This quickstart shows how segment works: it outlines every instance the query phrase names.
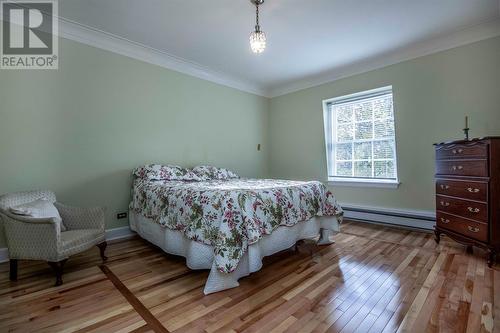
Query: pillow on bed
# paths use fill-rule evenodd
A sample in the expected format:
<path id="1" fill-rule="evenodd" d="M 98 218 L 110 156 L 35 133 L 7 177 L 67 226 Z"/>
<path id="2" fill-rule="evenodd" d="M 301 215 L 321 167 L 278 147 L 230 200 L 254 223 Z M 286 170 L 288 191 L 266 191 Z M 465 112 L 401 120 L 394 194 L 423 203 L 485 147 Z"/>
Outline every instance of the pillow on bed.
<path id="1" fill-rule="evenodd" d="M 190 170 L 185 169 L 179 166 L 173 165 L 168 165 L 150 164 L 140 167 L 136 168 L 133 173 L 136 177 L 149 180 L 170 180 L 193 181 L 202 181 L 195 173 Z"/>
<path id="2" fill-rule="evenodd" d="M 187 181 L 201 181 L 206 180 L 200 177 L 191 170 L 186 170 L 186 172 L 182 177 L 180 180 Z"/>
<path id="3" fill-rule="evenodd" d="M 199 177 L 203 179 L 216 179 L 221 180 L 239 178 L 239 176 L 233 172 L 227 169 L 223 168 L 218 168 L 213 166 L 201 165 L 203 166 L 198 166 L 192 169 L 193 173 L 194 173 Z"/>
<path id="4" fill-rule="evenodd" d="M 136 177 L 144 179 L 153 180 L 177 180 L 184 175 L 182 168 L 178 166 L 170 165 L 149 164 L 136 168 L 133 173 Z"/>

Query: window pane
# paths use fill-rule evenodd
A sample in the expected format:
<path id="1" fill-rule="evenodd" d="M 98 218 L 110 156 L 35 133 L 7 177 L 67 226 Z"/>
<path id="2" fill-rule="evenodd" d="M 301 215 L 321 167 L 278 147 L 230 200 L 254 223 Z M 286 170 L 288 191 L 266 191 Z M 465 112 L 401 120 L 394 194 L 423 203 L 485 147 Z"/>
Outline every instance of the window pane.
<path id="1" fill-rule="evenodd" d="M 349 124 L 338 125 L 337 132 L 337 141 L 341 142 L 344 141 L 349 141 L 353 140 L 353 123 Z"/>
<path id="2" fill-rule="evenodd" d="M 371 139 L 372 137 L 372 133 L 373 123 L 371 122 L 363 122 L 361 123 L 356 123 L 355 126 L 355 139 Z"/>
<path id="3" fill-rule="evenodd" d="M 373 116 L 372 102 L 361 102 L 363 103 L 358 103 L 354 105 L 355 115 L 355 120 L 358 121 L 371 121 Z"/>
<path id="4" fill-rule="evenodd" d="M 345 123 L 352 122 L 353 109 L 353 105 L 346 105 L 348 106 L 344 106 L 336 107 L 337 121 L 339 123 Z"/>
<path id="5" fill-rule="evenodd" d="M 390 95 L 383 98 L 375 100 L 373 103 L 374 105 L 374 113 L 375 119 L 388 118 L 393 118 L 393 116 L 392 95 Z"/>
<path id="6" fill-rule="evenodd" d="M 354 177 L 364 177 L 364 178 L 368 177 L 372 177 L 372 162 L 364 161 L 357 161 L 359 162 L 354 162 Z"/>
<path id="7" fill-rule="evenodd" d="M 342 144 L 337 144 L 336 149 L 336 159 L 339 160 L 352 160 L 352 144 L 350 143 L 340 143 Z"/>
<path id="8" fill-rule="evenodd" d="M 374 159 L 383 159 L 394 158 L 394 144 L 393 140 L 387 140 L 385 141 L 375 141 L 374 144 L 374 150 L 373 148 L 374 154 Z"/>
<path id="9" fill-rule="evenodd" d="M 395 133 L 394 128 L 394 121 L 391 119 L 387 119 L 383 120 L 375 120 L 375 128 L 374 130 L 375 134 L 375 138 L 390 138 L 394 137 Z"/>
<path id="10" fill-rule="evenodd" d="M 333 176 L 338 176 L 356 178 L 370 178 L 397 179 L 395 141 L 395 129 L 392 90 L 383 88 L 341 97 L 334 99 L 332 104 L 327 104 L 326 112 L 330 112 L 325 119 L 332 122 L 325 128 L 328 132 L 324 134 L 327 141 L 329 177 L 333 171 Z"/>
<path id="11" fill-rule="evenodd" d="M 358 160 L 363 159 L 371 159 L 372 151 L 372 142 L 364 142 L 360 143 L 354 143 L 354 159 Z"/>
<path id="12" fill-rule="evenodd" d="M 351 177 L 352 175 L 352 162 L 337 162 L 336 167 L 337 165 L 337 176 L 346 176 Z"/>
<path id="13" fill-rule="evenodd" d="M 395 178 L 395 173 L 394 162 L 392 161 L 375 161 L 374 164 L 374 170 L 375 178 Z"/>

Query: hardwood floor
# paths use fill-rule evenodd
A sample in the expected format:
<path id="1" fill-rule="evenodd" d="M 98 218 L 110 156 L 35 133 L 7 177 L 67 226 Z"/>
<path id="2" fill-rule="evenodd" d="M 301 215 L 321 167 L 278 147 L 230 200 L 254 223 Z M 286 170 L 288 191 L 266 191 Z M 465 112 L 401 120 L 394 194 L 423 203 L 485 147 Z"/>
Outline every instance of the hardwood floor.
<path id="1" fill-rule="evenodd" d="M 108 262 L 102 267 L 97 248 L 67 260 L 63 286 L 55 287 L 50 267 L 44 262 L 19 261 L 19 281 L 8 281 L 8 263 L 0 264 L 0 332 L 285 332 L 500 332 L 500 271 L 498 263 L 493 269 L 487 268 L 483 251 L 474 249 L 474 255 L 466 254 L 466 248 L 444 237 L 439 246 L 433 241 L 433 234 L 345 221 L 334 245 L 318 247 L 312 241 L 301 244 L 298 252 L 288 251 L 266 258 L 263 270 L 239 281 L 241 287 L 206 296 L 201 292 L 209 272 L 188 270 L 182 258 L 171 256 L 138 238 L 108 245 Z"/>

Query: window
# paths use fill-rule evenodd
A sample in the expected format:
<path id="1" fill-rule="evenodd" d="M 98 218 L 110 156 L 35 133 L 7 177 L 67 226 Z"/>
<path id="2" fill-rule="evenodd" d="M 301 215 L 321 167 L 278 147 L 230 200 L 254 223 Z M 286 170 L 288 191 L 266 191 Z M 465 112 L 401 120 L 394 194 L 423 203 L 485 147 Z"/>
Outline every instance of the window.
<path id="1" fill-rule="evenodd" d="M 369 184 L 387 187 L 397 187 L 398 182 L 396 152 L 395 129 L 392 88 L 391 86 L 323 101 L 324 109 L 325 133 L 328 174 L 328 179 L 333 182 L 350 185 Z"/>

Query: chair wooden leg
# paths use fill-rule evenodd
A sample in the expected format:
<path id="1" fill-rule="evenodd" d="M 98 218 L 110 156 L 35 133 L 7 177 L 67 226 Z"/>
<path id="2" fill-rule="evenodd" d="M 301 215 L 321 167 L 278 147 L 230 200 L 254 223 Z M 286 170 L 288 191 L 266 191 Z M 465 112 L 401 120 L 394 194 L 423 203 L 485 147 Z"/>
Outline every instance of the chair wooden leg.
<path id="1" fill-rule="evenodd" d="M 17 281 L 18 274 L 18 263 L 17 259 L 10 259 L 10 269 L 9 276 L 11 281 Z"/>
<path id="2" fill-rule="evenodd" d="M 68 259 L 64 259 L 64 260 L 57 262 L 48 262 L 48 263 L 52 268 L 54 271 L 56 275 L 56 281 L 55 286 L 59 286 L 63 284 L 62 278 L 63 270 L 64 265 L 67 260 Z"/>
<path id="3" fill-rule="evenodd" d="M 107 246 L 107 242 L 105 241 L 97 245 L 97 247 L 98 247 L 100 251 L 100 255 L 102 259 L 102 261 L 106 261 L 107 259 L 107 257 L 105 255 L 105 250 Z"/>

